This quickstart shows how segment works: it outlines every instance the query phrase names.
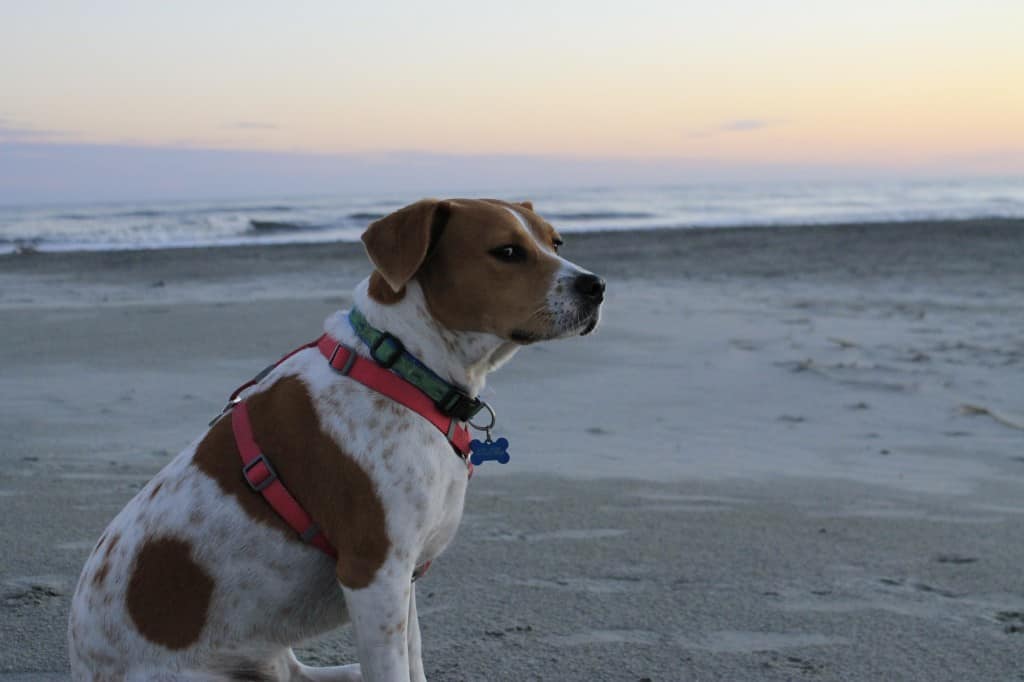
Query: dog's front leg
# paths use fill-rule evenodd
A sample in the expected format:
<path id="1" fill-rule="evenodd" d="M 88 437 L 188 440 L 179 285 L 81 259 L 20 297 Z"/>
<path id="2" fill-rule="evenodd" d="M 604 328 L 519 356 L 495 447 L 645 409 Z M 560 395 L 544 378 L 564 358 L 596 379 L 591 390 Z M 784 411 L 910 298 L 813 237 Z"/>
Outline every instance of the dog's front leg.
<path id="1" fill-rule="evenodd" d="M 411 682 L 426 682 L 422 659 L 420 628 L 419 627 L 416 602 L 415 583 L 410 586 L 408 621 L 407 629 L 408 633 L 408 656 Z"/>
<path id="2" fill-rule="evenodd" d="M 355 630 L 359 658 L 363 680 L 367 682 L 410 682 L 410 664 L 408 640 L 408 622 L 412 589 L 411 578 L 412 571 L 392 560 L 384 564 L 371 584 L 364 588 L 352 589 L 342 585 L 350 617 Z"/>

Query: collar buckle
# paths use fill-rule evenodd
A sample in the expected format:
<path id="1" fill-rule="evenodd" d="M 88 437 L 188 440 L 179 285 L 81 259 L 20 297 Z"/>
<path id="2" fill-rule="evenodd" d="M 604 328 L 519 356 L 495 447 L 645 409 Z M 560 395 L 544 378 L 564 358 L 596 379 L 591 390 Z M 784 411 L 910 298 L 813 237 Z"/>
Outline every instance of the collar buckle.
<path id="1" fill-rule="evenodd" d="M 484 404 L 478 399 L 469 396 L 456 388 L 452 387 L 442 398 L 436 401 L 435 405 L 445 414 L 461 421 L 467 422 L 483 408 Z"/>

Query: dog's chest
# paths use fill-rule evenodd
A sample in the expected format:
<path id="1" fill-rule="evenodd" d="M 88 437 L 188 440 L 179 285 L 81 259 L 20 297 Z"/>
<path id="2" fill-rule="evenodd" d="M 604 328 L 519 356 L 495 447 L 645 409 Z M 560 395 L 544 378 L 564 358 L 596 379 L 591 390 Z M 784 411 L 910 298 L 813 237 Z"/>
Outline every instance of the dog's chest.
<path id="1" fill-rule="evenodd" d="M 395 547 L 407 546 L 419 563 L 435 558 L 453 538 L 461 519 L 468 480 L 468 470 L 465 462 L 436 428 L 421 416 L 358 383 L 320 372 L 314 365 L 312 374 L 306 376 L 323 429 L 352 456 L 373 482 L 387 516 L 387 532 Z"/>

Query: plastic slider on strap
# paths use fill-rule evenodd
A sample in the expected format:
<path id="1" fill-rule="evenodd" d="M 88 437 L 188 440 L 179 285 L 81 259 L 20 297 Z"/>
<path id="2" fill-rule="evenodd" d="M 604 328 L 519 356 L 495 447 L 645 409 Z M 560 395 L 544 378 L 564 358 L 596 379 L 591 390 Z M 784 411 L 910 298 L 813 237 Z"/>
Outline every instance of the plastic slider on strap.
<path id="1" fill-rule="evenodd" d="M 311 522 L 307 528 L 300 535 L 300 539 L 305 543 L 310 544 L 317 535 L 320 534 L 320 527 L 315 523 Z"/>
<path id="2" fill-rule="evenodd" d="M 412 582 L 415 582 L 421 578 L 422 578 L 429 568 L 431 564 L 431 561 L 426 561 L 425 563 L 415 568 L 412 577 Z"/>
<path id="3" fill-rule="evenodd" d="M 338 342 L 328 360 L 328 365 L 343 375 L 348 375 L 356 361 L 357 357 L 356 353 L 349 348 Z M 335 363 L 338 353 L 343 350 L 346 352 L 346 359 L 344 365 L 339 368 Z"/>
<path id="4" fill-rule="evenodd" d="M 451 416 L 461 421 L 468 421 L 482 409 L 483 405 L 479 399 L 472 398 L 457 389 L 452 388 L 439 400 L 435 404 L 439 410 L 446 415 Z"/>
<path id="5" fill-rule="evenodd" d="M 260 455 L 243 466 L 242 471 L 244 477 L 251 489 L 255 492 L 261 492 L 278 479 L 277 474 L 265 456 L 261 453 Z M 262 466 L 262 470 L 256 468 Z"/>
<path id="6" fill-rule="evenodd" d="M 390 334 L 385 332 L 370 346 L 370 355 L 375 362 L 382 367 L 389 368 L 393 366 L 403 354 L 405 350 L 404 346 L 400 340 Z M 385 353 L 380 352 L 383 346 Z"/>

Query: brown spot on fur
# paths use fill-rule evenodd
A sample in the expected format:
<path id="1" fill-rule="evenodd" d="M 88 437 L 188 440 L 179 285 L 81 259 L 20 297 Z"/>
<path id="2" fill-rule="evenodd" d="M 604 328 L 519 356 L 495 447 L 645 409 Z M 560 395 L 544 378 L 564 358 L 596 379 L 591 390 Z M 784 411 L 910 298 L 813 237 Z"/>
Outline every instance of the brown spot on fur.
<path id="1" fill-rule="evenodd" d="M 354 589 L 368 586 L 390 550 L 384 509 L 372 480 L 353 458 L 343 451 L 330 435 L 323 431 L 307 388 L 299 378 L 286 375 L 269 388 L 247 400 L 256 441 L 271 462 L 285 486 L 319 526 L 338 553 L 336 572 L 341 584 Z M 261 496 L 250 489 L 242 476 L 240 459 L 231 428 L 230 417 L 225 417 L 213 426 L 196 450 L 192 463 L 217 482 L 225 493 L 233 496 L 249 516 L 258 522 L 280 529 L 290 540 L 301 542 L 296 533 L 273 510 Z"/>
<path id="2" fill-rule="evenodd" d="M 214 585 L 212 578 L 193 558 L 191 544 L 181 539 L 170 537 L 147 540 L 137 555 L 126 593 L 126 607 L 137 629 L 148 640 L 174 650 L 184 649 L 198 640 L 206 622 L 208 608 Z"/>
<path id="3" fill-rule="evenodd" d="M 120 632 L 115 627 L 114 621 L 111 619 L 104 619 L 100 629 L 103 636 L 107 642 L 112 644 L 121 641 Z"/>
<path id="4" fill-rule="evenodd" d="M 116 547 L 121 537 L 119 533 L 115 533 L 107 544 L 104 554 L 104 561 L 108 561 L 113 551 Z"/>
<path id="5" fill-rule="evenodd" d="M 105 560 L 95 572 L 92 579 L 92 584 L 96 587 L 100 587 L 105 580 L 110 570 L 110 566 L 109 562 Z"/>
<path id="6" fill-rule="evenodd" d="M 162 481 L 156 484 L 150 494 L 150 499 L 153 499 L 158 493 L 163 485 Z"/>
<path id="7" fill-rule="evenodd" d="M 404 286 L 397 291 L 393 290 L 388 284 L 380 272 L 375 270 L 371 275 L 368 287 L 368 293 L 371 299 L 384 305 L 391 305 L 399 302 L 404 298 L 406 291 Z"/>

